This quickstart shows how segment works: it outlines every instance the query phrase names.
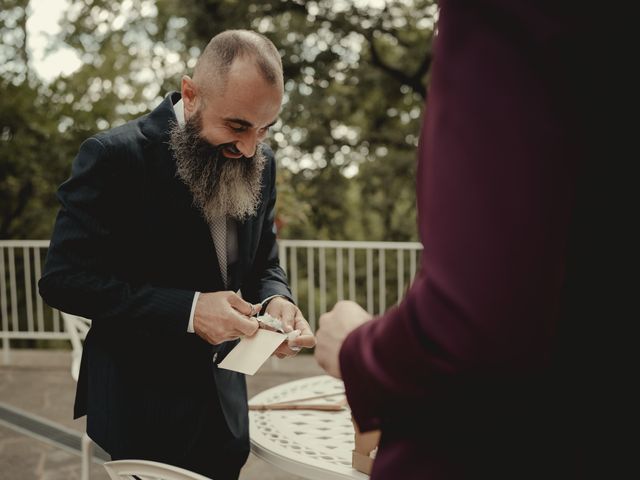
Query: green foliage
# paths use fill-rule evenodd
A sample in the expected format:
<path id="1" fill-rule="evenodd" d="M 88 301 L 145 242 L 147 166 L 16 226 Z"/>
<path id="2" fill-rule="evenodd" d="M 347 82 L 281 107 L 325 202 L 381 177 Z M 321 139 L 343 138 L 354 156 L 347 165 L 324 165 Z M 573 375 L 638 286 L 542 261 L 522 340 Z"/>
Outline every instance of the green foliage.
<path id="1" fill-rule="evenodd" d="M 270 139 L 280 166 L 278 182 L 278 222 L 281 236 L 288 238 L 374 240 L 415 240 L 415 160 L 420 118 L 426 90 L 436 9 L 434 0 L 392 0 L 385 2 L 357 0 L 329 1 L 273 0 L 269 2 L 222 0 L 90 0 L 70 3 L 58 41 L 75 48 L 84 62 L 80 69 L 45 86 L 28 68 L 28 53 L 19 39 L 26 39 L 27 0 L 11 0 L 0 15 L 0 36 L 14 39 L 14 45 L 0 49 L 2 94 L 0 102 L 0 238 L 47 238 L 56 208 L 53 192 L 68 174 L 71 161 L 82 139 L 96 131 L 120 124 L 155 106 L 166 93 L 179 88 L 181 75 L 190 74 L 200 52 L 212 36 L 229 28 L 250 28 L 269 36 L 282 53 L 285 76 L 285 102 L 279 122 L 274 127 Z"/>
<path id="2" fill-rule="evenodd" d="M 65 148 L 64 141 L 58 142 L 56 154 L 51 152 L 51 142 L 55 135 L 56 125 L 48 99 L 40 94 L 41 83 L 29 72 L 26 40 L 27 0 L 12 0 L 3 2 L 3 8 L 0 12 L 0 85 L 0 182 L 0 238 L 45 238 L 49 234 L 55 210 L 53 197 L 56 185 L 55 171 L 59 153 Z"/>
<path id="3" fill-rule="evenodd" d="M 44 236 L 48 233 L 50 220 L 55 213 L 50 207 L 54 202 L 45 199 L 53 199 L 56 179 L 51 176 L 51 170 L 47 166 L 47 160 L 57 160 L 50 155 L 48 143 L 50 136 L 51 118 L 37 119 L 35 107 L 38 101 L 37 91 L 32 88 L 21 88 L 3 79 L 0 83 L 3 93 L 0 97 L 0 204 L 0 238 L 30 238 Z"/>

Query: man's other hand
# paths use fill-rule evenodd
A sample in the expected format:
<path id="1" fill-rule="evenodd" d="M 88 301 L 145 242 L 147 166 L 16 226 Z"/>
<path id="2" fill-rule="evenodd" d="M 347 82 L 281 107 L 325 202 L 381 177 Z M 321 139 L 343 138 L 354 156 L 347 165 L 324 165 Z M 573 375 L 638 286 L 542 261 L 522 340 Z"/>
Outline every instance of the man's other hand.
<path id="1" fill-rule="evenodd" d="M 297 354 L 300 348 L 310 348 L 314 347 L 316 343 L 315 338 L 308 323 L 299 308 L 288 300 L 282 297 L 276 297 L 269 302 L 266 309 L 266 313 L 282 321 L 285 334 L 296 330 L 300 331 L 300 335 L 289 341 L 283 342 L 274 353 L 279 358 L 283 358 L 293 356 Z M 294 351 L 291 347 L 298 348 Z"/>

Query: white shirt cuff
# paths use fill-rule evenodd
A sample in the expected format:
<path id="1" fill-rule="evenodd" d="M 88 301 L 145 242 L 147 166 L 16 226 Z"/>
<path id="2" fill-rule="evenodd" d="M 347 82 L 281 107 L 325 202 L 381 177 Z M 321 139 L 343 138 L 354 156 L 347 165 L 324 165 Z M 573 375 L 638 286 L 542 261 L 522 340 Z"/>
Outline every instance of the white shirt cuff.
<path id="1" fill-rule="evenodd" d="M 193 322 L 194 324 L 194 317 L 197 301 L 201 292 L 195 292 L 194 298 L 192 304 L 189 320 L 187 331 L 189 333 L 195 333 L 194 327 Z"/>

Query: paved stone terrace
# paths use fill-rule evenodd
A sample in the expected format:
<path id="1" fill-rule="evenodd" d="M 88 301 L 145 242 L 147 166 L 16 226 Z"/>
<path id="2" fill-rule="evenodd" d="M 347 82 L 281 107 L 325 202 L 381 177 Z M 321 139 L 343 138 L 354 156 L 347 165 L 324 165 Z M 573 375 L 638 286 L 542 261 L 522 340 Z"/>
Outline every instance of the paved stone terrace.
<path id="1" fill-rule="evenodd" d="M 11 350 L 11 365 L 0 365 L 0 402 L 81 433 L 85 427 L 84 419 L 72 420 L 72 410 L 76 384 L 70 374 L 71 351 L 32 350 Z M 80 480 L 80 454 L 51 445 L 0 423 L 0 480 Z M 273 386 L 300 378 L 322 374 L 312 355 L 301 354 L 294 358 L 282 360 L 274 359 L 268 361 L 254 377 L 247 377 L 250 397 Z M 302 480 L 298 477 L 287 473 L 251 455 L 240 476 L 240 480 Z M 100 464 L 92 463 L 91 480 L 108 480 L 108 476 Z"/>

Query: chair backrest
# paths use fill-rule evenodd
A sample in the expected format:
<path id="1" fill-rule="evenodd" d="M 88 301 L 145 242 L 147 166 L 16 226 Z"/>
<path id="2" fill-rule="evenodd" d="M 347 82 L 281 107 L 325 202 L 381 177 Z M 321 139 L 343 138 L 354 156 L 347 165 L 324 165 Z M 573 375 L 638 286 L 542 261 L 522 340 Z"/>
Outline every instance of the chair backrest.
<path id="1" fill-rule="evenodd" d="M 104 466 L 111 480 L 133 479 L 138 478 L 141 480 L 212 480 L 209 478 L 201 475 L 184 469 L 167 464 L 157 462 L 142 460 L 128 459 L 126 460 L 121 460 L 105 462 Z"/>
<path id="2" fill-rule="evenodd" d="M 65 329 L 69 334 L 72 347 L 72 355 L 71 376 L 77 381 L 78 379 L 83 347 L 83 342 L 91 325 L 91 321 L 83 317 L 66 313 L 67 312 L 60 312 L 65 325 Z"/>

